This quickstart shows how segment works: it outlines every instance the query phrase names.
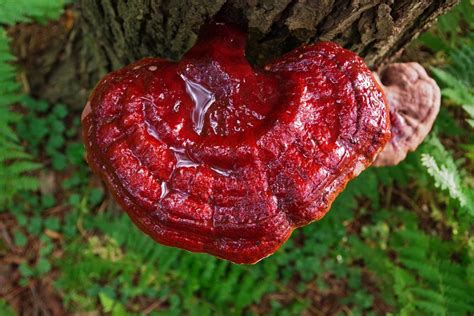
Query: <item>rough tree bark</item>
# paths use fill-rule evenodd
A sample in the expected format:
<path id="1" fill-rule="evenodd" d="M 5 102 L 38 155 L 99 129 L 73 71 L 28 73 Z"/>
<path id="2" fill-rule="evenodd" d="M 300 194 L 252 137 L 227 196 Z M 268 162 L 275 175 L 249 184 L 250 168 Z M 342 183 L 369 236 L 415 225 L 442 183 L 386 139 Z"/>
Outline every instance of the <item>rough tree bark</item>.
<path id="1" fill-rule="evenodd" d="M 14 32 L 16 53 L 24 64 L 31 92 L 35 95 L 53 102 L 61 101 L 78 108 L 83 106 L 90 90 L 103 74 L 146 56 L 158 56 L 177 59 L 192 46 L 202 25 L 213 19 L 237 23 L 249 30 L 248 56 L 251 61 L 258 64 L 304 43 L 326 40 L 334 41 L 356 52 L 364 58 L 370 67 L 375 68 L 390 60 L 408 43 L 432 24 L 435 19 L 456 4 L 458 0 L 235 0 L 213 0 L 209 1 L 193 0 L 79 0 L 73 9 L 74 18 L 64 18 L 58 23 L 51 24 L 46 28 L 27 30 L 20 28 Z M 41 41 L 40 45 L 30 45 L 36 40 Z M 31 44 L 25 45 L 25 39 L 29 39 Z M 53 31 L 51 36 L 44 35 Z"/>

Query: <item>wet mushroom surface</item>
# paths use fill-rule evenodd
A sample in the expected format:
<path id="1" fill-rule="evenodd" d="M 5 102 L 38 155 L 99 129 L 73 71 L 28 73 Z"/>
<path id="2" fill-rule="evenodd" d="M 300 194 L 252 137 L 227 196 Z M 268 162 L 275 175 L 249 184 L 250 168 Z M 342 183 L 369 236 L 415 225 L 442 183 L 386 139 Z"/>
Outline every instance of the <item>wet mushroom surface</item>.
<path id="1" fill-rule="evenodd" d="M 262 69 L 253 68 L 245 58 L 246 34 L 230 25 L 214 24 L 203 31 L 196 45 L 178 63 L 156 58 L 146 58 L 105 76 L 92 92 L 83 114 L 83 134 L 89 165 L 104 181 L 119 203 L 139 228 L 162 244 L 197 252 L 204 252 L 238 263 L 254 263 L 273 253 L 287 240 L 294 229 L 322 218 L 345 185 L 369 165 L 390 139 L 389 113 L 383 91 L 361 58 L 333 43 L 325 42 L 301 47 L 268 64 Z"/>

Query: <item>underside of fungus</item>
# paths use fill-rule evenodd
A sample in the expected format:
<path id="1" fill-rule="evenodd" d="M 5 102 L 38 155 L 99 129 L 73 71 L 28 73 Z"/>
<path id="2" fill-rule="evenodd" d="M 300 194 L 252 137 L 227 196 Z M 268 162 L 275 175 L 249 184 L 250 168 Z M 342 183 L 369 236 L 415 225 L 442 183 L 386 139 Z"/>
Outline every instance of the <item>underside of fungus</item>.
<path id="1" fill-rule="evenodd" d="M 439 87 L 433 79 L 429 77 L 424 68 L 419 63 L 395 63 L 388 66 L 382 70 L 379 80 L 381 81 L 390 110 L 390 114 L 391 130 L 392 136 L 389 142 L 378 156 L 374 163 L 375 166 L 389 166 L 396 165 L 405 159 L 408 152 L 413 151 L 421 144 L 431 129 L 439 111 L 440 105 L 441 95 Z"/>
<path id="2" fill-rule="evenodd" d="M 322 218 L 345 185 L 371 163 L 390 138 L 389 115 L 383 91 L 361 58 L 333 43 L 326 42 L 298 48 L 260 69 L 253 68 L 245 58 L 245 34 L 229 25 L 215 24 L 202 34 L 197 44 L 177 63 L 157 58 L 147 58 L 105 76 L 91 94 L 83 116 L 83 133 L 89 165 L 104 181 L 119 203 L 137 225 L 159 243 L 198 252 L 204 252 L 238 263 L 254 263 L 276 251 L 289 237 L 293 229 Z"/>

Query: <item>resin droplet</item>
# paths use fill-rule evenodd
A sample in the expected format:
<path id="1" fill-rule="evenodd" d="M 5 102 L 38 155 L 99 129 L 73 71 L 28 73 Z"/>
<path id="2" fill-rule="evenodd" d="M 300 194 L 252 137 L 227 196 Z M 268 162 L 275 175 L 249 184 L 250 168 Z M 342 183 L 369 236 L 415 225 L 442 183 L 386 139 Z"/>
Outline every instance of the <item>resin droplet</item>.
<path id="1" fill-rule="evenodd" d="M 197 83 L 192 81 L 188 78 L 183 75 L 180 76 L 184 81 L 186 85 L 186 91 L 193 101 L 194 103 L 194 108 L 191 116 L 193 123 L 193 128 L 196 133 L 200 135 L 202 131 L 204 125 L 204 121 L 205 115 L 209 108 L 214 103 L 216 99 L 213 93 L 201 85 Z"/>

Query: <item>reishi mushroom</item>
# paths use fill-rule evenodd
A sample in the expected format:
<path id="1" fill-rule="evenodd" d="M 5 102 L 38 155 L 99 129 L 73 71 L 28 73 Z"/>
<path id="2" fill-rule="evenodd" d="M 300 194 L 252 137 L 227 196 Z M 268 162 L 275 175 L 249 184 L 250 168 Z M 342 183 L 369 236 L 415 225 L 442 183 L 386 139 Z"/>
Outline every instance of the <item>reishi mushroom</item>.
<path id="1" fill-rule="evenodd" d="M 93 90 L 83 114 L 83 135 L 89 165 L 105 182 L 110 191 L 137 226 L 159 243 L 198 252 L 204 252 L 238 263 L 254 263 L 273 253 L 287 240 L 294 229 L 322 218 L 348 182 L 369 165 L 390 139 L 389 113 L 383 91 L 361 58 L 333 43 L 326 42 L 300 47 L 261 69 L 253 68 L 245 58 L 246 34 L 232 26 L 216 23 L 202 33 L 196 45 L 177 63 L 157 58 L 146 58 L 105 76 Z"/>
<path id="2" fill-rule="evenodd" d="M 415 150 L 423 141 L 431 129 L 440 109 L 441 95 L 440 89 L 435 81 L 429 77 L 426 71 L 420 64 L 412 62 L 413 63 L 396 63 L 389 65 L 381 71 L 380 78 L 390 110 L 391 131 L 392 135 L 390 141 L 376 159 L 373 166 L 391 166 L 396 165 L 406 158 L 407 152 Z"/>

